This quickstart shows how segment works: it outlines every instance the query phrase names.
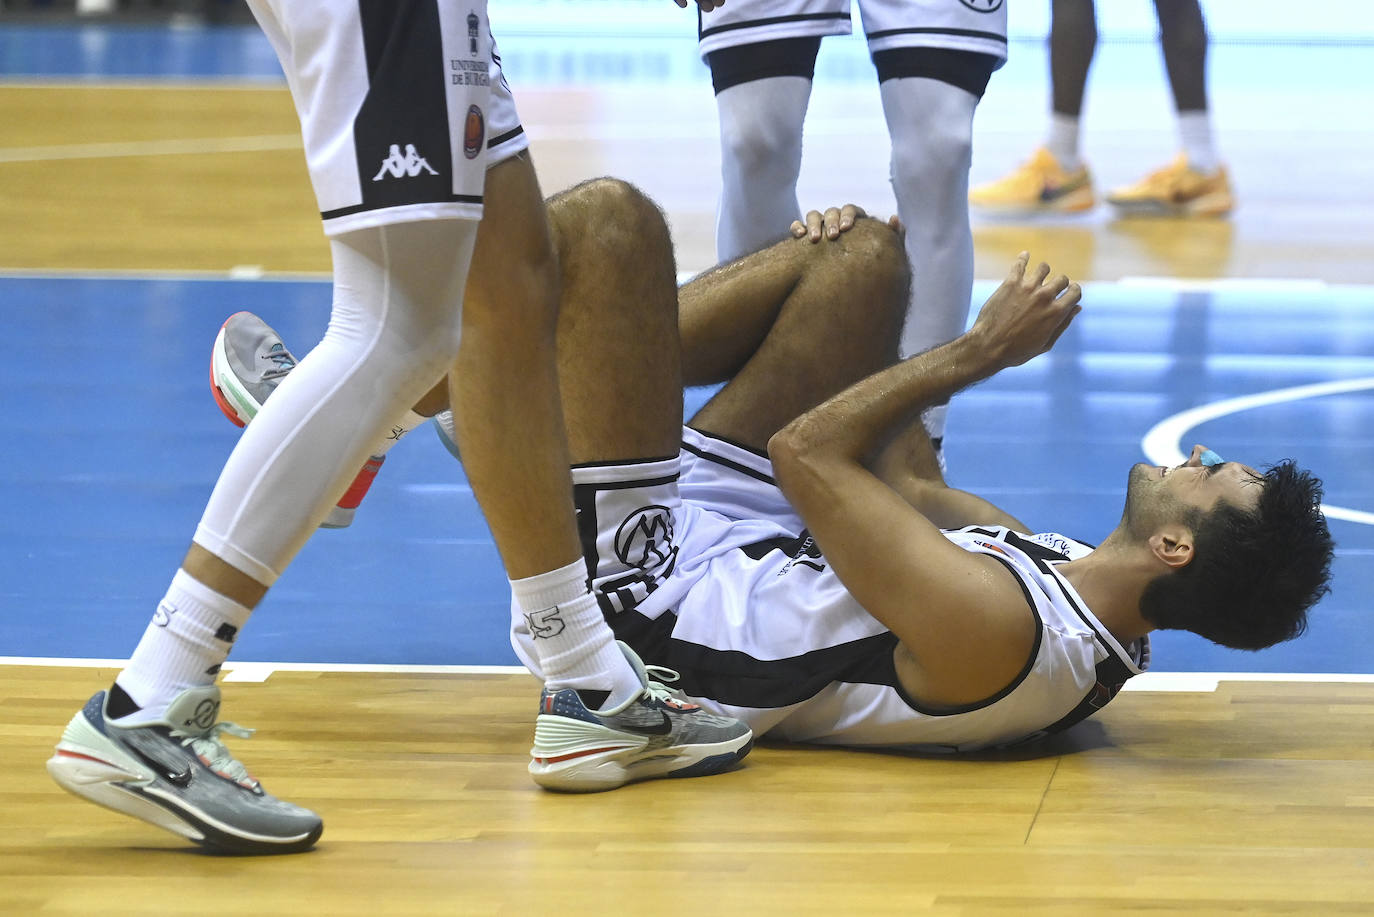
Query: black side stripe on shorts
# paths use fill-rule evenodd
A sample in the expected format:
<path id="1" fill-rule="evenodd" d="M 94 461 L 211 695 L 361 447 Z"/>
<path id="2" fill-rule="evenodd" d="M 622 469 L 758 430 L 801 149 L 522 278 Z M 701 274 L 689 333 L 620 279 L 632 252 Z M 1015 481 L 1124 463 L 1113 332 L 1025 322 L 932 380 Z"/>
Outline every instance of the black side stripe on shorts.
<path id="1" fill-rule="evenodd" d="M 758 26 L 792 22 L 809 21 L 850 21 L 850 14 L 846 12 L 796 14 L 756 19 L 740 22 L 724 24 L 705 29 L 701 28 L 703 24 L 699 10 L 699 38 L 702 39 L 715 34 Z"/>

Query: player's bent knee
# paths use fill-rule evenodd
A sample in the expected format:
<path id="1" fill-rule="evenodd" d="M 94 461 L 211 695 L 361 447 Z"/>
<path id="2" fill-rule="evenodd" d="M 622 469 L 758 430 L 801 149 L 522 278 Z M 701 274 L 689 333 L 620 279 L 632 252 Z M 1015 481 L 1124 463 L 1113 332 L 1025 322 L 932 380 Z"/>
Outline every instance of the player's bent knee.
<path id="1" fill-rule="evenodd" d="M 620 179 L 605 177 L 583 182 L 551 203 L 550 216 L 556 227 L 561 257 L 565 259 L 589 255 L 593 250 L 617 254 L 652 249 L 671 251 L 671 242 L 665 218 L 657 205 L 633 184 Z"/>

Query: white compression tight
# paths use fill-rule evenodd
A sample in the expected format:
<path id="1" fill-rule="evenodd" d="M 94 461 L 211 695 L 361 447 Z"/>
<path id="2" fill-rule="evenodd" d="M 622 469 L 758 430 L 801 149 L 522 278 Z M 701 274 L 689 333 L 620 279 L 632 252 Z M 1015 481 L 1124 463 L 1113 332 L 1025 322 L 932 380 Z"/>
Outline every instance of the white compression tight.
<path id="1" fill-rule="evenodd" d="M 368 456 L 382 429 L 404 413 L 450 369 L 459 349 L 462 299 L 478 224 L 474 221 L 445 220 L 401 224 L 345 233 L 331 240 L 334 269 L 334 302 L 329 327 L 321 343 L 302 360 L 239 440 L 218 480 L 194 537 L 197 543 L 265 585 L 271 585 L 312 534 Z"/>
<path id="2" fill-rule="evenodd" d="M 924 78 L 901 78 L 882 82 L 881 97 L 892 143 L 891 176 L 900 218 L 906 229 L 906 251 L 912 267 L 912 298 L 902 338 L 901 353 L 905 357 L 956 338 L 964 329 L 969 314 L 973 273 L 973 247 L 967 200 L 973 114 L 979 99 L 972 94 L 942 81 Z"/>
<path id="3" fill-rule="evenodd" d="M 801 163 L 803 126 L 813 82 L 803 77 L 781 76 L 749 81 L 725 89 L 716 95 L 720 126 L 722 169 L 722 188 L 717 221 L 717 258 L 723 263 L 748 254 L 785 237 L 791 222 L 801 215 L 796 189 Z"/>

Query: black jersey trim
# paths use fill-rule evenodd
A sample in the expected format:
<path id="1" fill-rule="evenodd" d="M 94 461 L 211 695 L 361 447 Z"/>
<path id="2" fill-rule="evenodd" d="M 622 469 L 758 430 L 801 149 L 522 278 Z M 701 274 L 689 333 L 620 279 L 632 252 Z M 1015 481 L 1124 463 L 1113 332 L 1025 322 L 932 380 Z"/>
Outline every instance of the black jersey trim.
<path id="1" fill-rule="evenodd" d="M 998 33 L 979 30 L 960 29 L 931 27 L 911 27 L 905 28 L 883 30 L 866 33 L 866 37 L 868 41 L 900 35 L 914 34 L 945 35 L 956 37 L 962 37 L 986 39 L 1006 45 L 1007 41 L 1006 36 Z"/>
<path id="2" fill-rule="evenodd" d="M 810 13 L 761 18 L 740 22 L 724 24 L 703 29 L 699 18 L 699 39 L 704 39 L 712 35 L 754 27 L 795 22 L 812 21 L 851 21 L 851 15 L 847 12 L 829 12 L 825 13 Z"/>
<path id="3" fill-rule="evenodd" d="M 776 486 L 776 482 L 774 478 L 740 463 L 715 454 L 684 441 L 681 445 L 683 449 L 703 459 L 744 474 L 757 480 Z"/>
<path id="4" fill-rule="evenodd" d="M 924 706 L 905 691 L 896 679 L 894 662 L 894 688 L 905 703 L 915 711 L 928 716 L 945 716 L 969 713 L 991 706 L 1008 696 L 1022 684 L 1032 671 L 1043 641 L 1044 624 L 1028 587 L 1015 566 L 1005 559 L 994 554 L 986 554 L 1003 565 L 1021 589 L 1035 623 L 1034 641 L 1026 662 L 1021 671 L 1007 686 L 988 698 L 974 703 L 953 707 L 932 708 Z"/>

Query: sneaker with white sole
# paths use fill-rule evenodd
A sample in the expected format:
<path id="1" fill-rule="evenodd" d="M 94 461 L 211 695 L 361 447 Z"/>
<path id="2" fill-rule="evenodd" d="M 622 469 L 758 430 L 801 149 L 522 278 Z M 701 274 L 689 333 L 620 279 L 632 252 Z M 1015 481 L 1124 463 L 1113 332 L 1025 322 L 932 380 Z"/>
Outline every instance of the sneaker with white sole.
<path id="1" fill-rule="evenodd" d="M 214 343 L 210 371 L 211 393 L 224 415 L 237 426 L 246 427 L 285 378 L 297 366 L 297 361 L 275 330 L 252 312 L 242 311 L 229 317 L 222 326 Z M 346 492 L 321 525 L 326 528 L 344 528 L 351 525 L 358 506 L 370 487 L 385 460 L 385 456 L 372 456 L 365 464 Z"/>
<path id="2" fill-rule="evenodd" d="M 630 782 L 658 777 L 708 776 L 730 769 L 748 754 L 754 741 L 751 729 L 739 720 L 709 713 L 699 706 L 675 699 L 670 689 L 650 675 L 672 682 L 678 678 L 677 672 L 657 666 L 645 666 L 634 651 L 621 642 L 622 651 L 640 676 L 642 692 L 616 708 L 589 711 L 576 689 L 542 692 L 529 770 L 535 782 L 546 789 L 574 792 L 610 790 Z"/>
<path id="3" fill-rule="evenodd" d="M 248 854 L 300 852 L 313 846 L 324 830 L 318 814 L 269 795 L 225 747 L 220 737 L 224 733 L 246 738 L 253 732 L 217 719 L 220 702 L 220 690 L 212 685 L 188 689 L 174 698 L 164 715 L 156 721 L 126 726 L 117 725 L 105 718 L 105 692 L 96 693 L 68 724 L 46 768 L 62 788 L 99 805 L 148 822 L 215 851 Z"/>

